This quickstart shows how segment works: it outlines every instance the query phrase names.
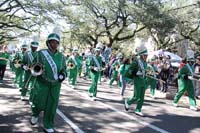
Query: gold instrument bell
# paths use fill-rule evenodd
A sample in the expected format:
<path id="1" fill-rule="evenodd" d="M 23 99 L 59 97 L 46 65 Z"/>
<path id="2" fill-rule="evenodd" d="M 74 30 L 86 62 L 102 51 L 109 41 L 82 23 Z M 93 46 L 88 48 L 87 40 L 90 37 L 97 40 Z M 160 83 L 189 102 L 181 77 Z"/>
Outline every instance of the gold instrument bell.
<path id="1" fill-rule="evenodd" d="M 14 64 L 15 68 L 20 68 L 22 64 L 22 60 L 20 59 L 16 59 L 15 61 L 14 59 Z"/>
<path id="2" fill-rule="evenodd" d="M 42 75 L 43 71 L 44 73 L 44 68 L 42 64 L 38 63 L 34 64 L 30 69 L 31 73 L 33 76 L 37 76 Z"/>
<path id="3" fill-rule="evenodd" d="M 75 64 L 71 63 L 68 63 L 67 67 L 68 69 L 72 69 L 75 68 Z"/>

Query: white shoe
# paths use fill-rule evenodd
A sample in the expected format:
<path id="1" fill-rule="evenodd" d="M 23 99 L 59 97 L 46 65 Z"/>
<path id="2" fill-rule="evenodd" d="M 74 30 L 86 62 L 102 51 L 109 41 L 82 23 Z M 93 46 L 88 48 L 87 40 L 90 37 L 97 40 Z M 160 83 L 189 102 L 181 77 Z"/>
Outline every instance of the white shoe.
<path id="1" fill-rule="evenodd" d="M 92 97 L 92 101 L 96 101 L 96 97 Z"/>
<path id="2" fill-rule="evenodd" d="M 38 117 L 36 117 L 32 116 L 31 119 L 31 124 L 33 125 L 37 124 L 38 120 Z"/>
<path id="3" fill-rule="evenodd" d="M 154 99 L 155 99 L 155 96 L 154 95 L 150 95 L 151 98 Z"/>
<path id="4" fill-rule="evenodd" d="M 135 114 L 143 117 L 145 115 L 141 112 L 135 111 Z"/>
<path id="5" fill-rule="evenodd" d="M 94 95 L 92 93 L 88 92 L 89 97 L 92 97 Z"/>
<path id="6" fill-rule="evenodd" d="M 124 98 L 124 96 L 122 95 L 120 95 L 120 99 L 123 100 Z"/>
<path id="7" fill-rule="evenodd" d="M 30 101 L 29 100 L 29 105 L 33 106 L 32 105 L 34 104 Z"/>
<path id="8" fill-rule="evenodd" d="M 195 111 L 199 110 L 194 106 L 190 106 L 190 109 L 194 111 Z"/>
<path id="9" fill-rule="evenodd" d="M 124 103 L 125 101 L 124 106 L 126 111 L 128 111 L 130 107 L 127 102 L 127 99 L 125 99 Z"/>
<path id="10" fill-rule="evenodd" d="M 73 85 L 72 84 L 72 89 L 75 89 L 77 87 Z"/>
<path id="11" fill-rule="evenodd" d="M 178 104 L 177 103 L 173 103 L 174 108 L 175 107 L 178 107 Z"/>
<path id="12" fill-rule="evenodd" d="M 24 101 L 25 100 L 25 96 L 21 96 L 21 100 Z"/>
<path id="13" fill-rule="evenodd" d="M 54 133 L 54 129 L 53 128 L 49 128 L 49 129 L 44 128 L 45 132 L 48 133 Z"/>

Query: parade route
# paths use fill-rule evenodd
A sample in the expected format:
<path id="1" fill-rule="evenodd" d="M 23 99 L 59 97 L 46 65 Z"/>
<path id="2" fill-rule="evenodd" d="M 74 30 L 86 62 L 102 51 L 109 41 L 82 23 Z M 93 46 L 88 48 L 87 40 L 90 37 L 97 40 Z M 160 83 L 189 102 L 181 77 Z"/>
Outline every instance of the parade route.
<path id="1" fill-rule="evenodd" d="M 157 132 L 168 133 L 166 132 L 175 133 L 179 132 L 184 133 L 192 132 L 190 133 L 196 133 L 200 132 L 200 112 L 190 111 L 188 103 L 180 100 L 180 107 L 176 108 L 172 106 L 172 100 L 163 99 L 163 98 L 152 99 L 148 97 L 147 98 L 148 94 L 146 95 L 144 105 L 142 111 L 146 117 L 140 117 L 134 114 L 135 103 L 130 109 L 127 113 L 124 108 L 124 101 L 119 95 L 119 90 L 115 84 L 111 89 L 106 82 L 102 82 L 99 86 L 97 96 L 97 100 L 92 102 L 91 98 L 87 95 L 87 90 L 89 86 L 91 81 L 81 79 L 78 79 L 77 88 L 73 90 L 65 80 L 61 89 L 61 93 L 57 114 L 55 118 L 55 128 L 56 132 L 61 133 L 75 133 L 73 132 L 82 133 L 92 133 L 97 132 L 102 133 L 109 132 L 132 133 L 130 132 L 145 133 L 153 133 Z M 12 83 L 14 75 L 9 71 L 6 73 L 5 82 L 2 84 L 0 84 L 0 102 L 1 106 L 0 117 L 0 133 L 21 132 L 43 132 L 42 117 L 43 114 L 40 114 L 39 123 L 33 127 L 30 122 L 31 113 L 30 106 L 27 101 L 20 101 L 20 93 L 18 89 L 14 87 Z M 132 95 L 132 88 L 127 88 L 125 95 L 126 99 Z M 181 98 L 185 100 L 185 97 Z"/>

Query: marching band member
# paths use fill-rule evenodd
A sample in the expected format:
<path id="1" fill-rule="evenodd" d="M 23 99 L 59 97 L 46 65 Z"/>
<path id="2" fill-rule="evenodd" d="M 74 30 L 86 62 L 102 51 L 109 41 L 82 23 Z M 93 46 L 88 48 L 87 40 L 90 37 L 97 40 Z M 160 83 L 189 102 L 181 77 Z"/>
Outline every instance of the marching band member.
<path id="1" fill-rule="evenodd" d="M 87 75 L 90 79 L 91 78 L 89 73 L 90 73 L 89 65 L 91 64 L 89 64 L 90 60 L 90 56 L 91 58 L 93 54 L 92 53 L 92 49 L 91 45 L 88 45 L 85 53 L 86 58 L 85 61 L 85 68 L 84 79 L 86 80 Z"/>
<path id="2" fill-rule="evenodd" d="M 120 77 L 121 87 L 120 95 L 123 97 L 124 96 L 124 92 L 126 88 L 126 80 L 128 80 L 125 76 L 125 74 L 129 65 L 129 63 L 130 63 L 128 58 L 124 58 L 121 64 L 120 63 L 119 73 Z"/>
<path id="3" fill-rule="evenodd" d="M 147 87 L 150 86 L 150 94 L 152 95 L 149 95 L 153 98 L 155 98 L 155 90 L 157 81 L 154 79 L 155 77 L 156 79 L 156 71 L 157 73 L 156 67 L 154 63 L 155 59 L 152 58 L 150 62 L 149 63 L 148 65 L 147 63 L 147 74 L 150 76 L 152 76 L 150 77 L 147 77 Z M 152 77 L 153 77 L 152 79 L 151 77 Z"/>
<path id="4" fill-rule="evenodd" d="M 130 105 L 134 103 L 135 102 L 137 102 L 137 104 L 136 108 L 135 113 L 140 116 L 144 116 L 142 112 L 141 111 L 143 105 L 145 92 L 146 88 L 146 79 L 145 74 L 146 76 L 147 61 L 146 63 L 147 55 L 147 49 L 143 44 L 136 49 L 137 55 L 141 56 L 138 58 L 140 59 L 133 60 L 131 64 L 130 65 L 129 70 L 128 68 L 127 73 L 131 74 L 134 81 L 134 95 L 131 97 L 133 98 L 125 99 L 125 110 L 128 111 L 130 107 Z"/>
<path id="5" fill-rule="evenodd" d="M 31 82 L 32 84 L 31 80 L 32 76 L 31 77 L 31 72 L 30 67 L 32 66 L 33 60 L 36 54 L 39 43 L 38 44 L 38 40 L 35 36 L 33 40 L 31 43 L 31 51 L 29 51 L 25 52 L 25 53 L 22 60 L 22 67 L 24 70 L 24 79 L 21 92 L 21 100 L 25 100 L 26 93 L 27 93 L 29 85 L 31 87 L 32 87 Z M 33 91 L 31 88 L 30 96 L 30 100 L 31 102 L 32 92 Z"/>
<path id="6" fill-rule="evenodd" d="M 80 65 L 78 70 L 78 74 L 81 79 L 82 76 L 82 71 L 84 58 L 85 54 L 84 56 L 85 53 L 80 54 L 82 55 L 79 54 Z"/>
<path id="7" fill-rule="evenodd" d="M 32 110 L 31 124 L 33 125 L 37 123 L 39 115 L 41 111 L 44 111 L 43 121 L 44 127 L 45 132 L 49 133 L 54 132 L 54 118 L 55 116 L 60 94 L 60 90 L 62 81 L 64 81 L 66 74 L 66 63 L 64 55 L 57 50 L 58 47 L 60 42 L 60 37 L 58 33 L 56 31 L 54 28 L 54 33 L 49 34 L 49 35 L 46 41 L 46 46 L 47 44 L 48 49 L 45 49 L 38 51 L 36 56 L 34 59 L 33 64 L 35 64 L 35 69 L 39 67 L 43 71 L 40 73 L 32 73 L 33 76 L 36 76 L 36 81 L 34 85 L 33 101 Z"/>
<path id="8" fill-rule="evenodd" d="M 194 94 L 194 90 L 193 81 L 188 77 L 194 77 L 194 68 L 192 67 L 194 60 L 194 53 L 192 51 L 188 50 L 187 51 L 187 63 L 180 69 L 178 74 L 179 80 L 178 88 L 178 92 L 174 98 L 173 106 L 178 107 L 178 102 L 180 98 L 181 98 L 185 91 L 187 91 L 189 99 L 190 107 L 191 110 L 197 111 L 196 104 L 195 96 Z"/>
<path id="9" fill-rule="evenodd" d="M 67 68 L 69 71 L 68 81 L 69 83 L 72 82 L 72 88 L 75 89 L 76 82 L 79 68 L 81 67 L 81 62 L 79 58 L 78 52 L 78 48 L 75 47 L 72 52 L 72 56 L 68 59 L 67 66 Z"/>
<path id="10" fill-rule="evenodd" d="M 100 55 L 100 53 L 101 49 L 98 47 L 96 47 L 95 50 L 95 55 L 94 55 L 90 58 L 89 65 L 90 71 L 92 82 L 92 83 L 88 91 L 90 97 L 94 98 L 92 99 L 94 100 L 96 99 L 97 91 L 97 87 L 99 76 L 101 72 L 102 66 L 102 59 Z"/>
<path id="11" fill-rule="evenodd" d="M 15 72 L 15 76 L 16 74 L 14 81 L 15 84 L 18 84 L 18 88 L 22 88 L 23 84 L 23 74 L 24 72 L 21 66 L 22 65 L 22 61 L 24 53 L 25 53 L 28 48 L 27 44 L 23 44 L 21 47 L 21 52 L 18 51 L 15 55 L 14 58 L 13 62 L 14 60 Z"/>
<path id="12" fill-rule="evenodd" d="M 118 78 L 120 65 L 123 59 L 123 54 L 121 53 L 120 52 L 117 56 L 117 60 L 111 65 L 113 66 L 111 66 L 113 71 L 112 74 L 110 82 L 109 81 L 110 89 L 112 87 L 112 83 L 115 81 L 116 81 L 119 88 L 121 87 L 121 83 L 119 79 Z"/>

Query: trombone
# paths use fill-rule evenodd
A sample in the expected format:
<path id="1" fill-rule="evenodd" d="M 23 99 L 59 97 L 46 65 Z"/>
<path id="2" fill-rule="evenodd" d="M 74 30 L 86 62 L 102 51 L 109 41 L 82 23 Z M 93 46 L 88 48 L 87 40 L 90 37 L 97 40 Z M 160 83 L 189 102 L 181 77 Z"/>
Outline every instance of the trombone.
<path id="1" fill-rule="evenodd" d="M 31 74 L 34 76 L 38 76 L 42 75 L 42 74 L 44 71 L 44 66 L 42 64 L 38 63 L 34 64 L 30 67 Z"/>
<path id="2" fill-rule="evenodd" d="M 147 74 L 145 76 L 152 79 L 159 81 L 163 83 L 167 83 L 165 81 L 155 77 Z"/>
<path id="3" fill-rule="evenodd" d="M 145 76 L 152 79 L 159 81 L 163 83 L 167 83 L 165 81 L 158 78 L 154 77 L 154 73 L 156 75 L 160 74 L 159 73 L 155 71 L 155 73 L 152 69 L 148 68 L 150 69 L 147 69 L 146 74 Z"/>
<path id="4" fill-rule="evenodd" d="M 35 79 L 32 86 L 34 86 L 34 85 L 36 81 L 37 76 L 43 75 L 42 74 L 44 71 L 44 66 L 42 64 L 38 63 L 34 64 L 33 65 L 28 67 L 28 70 L 30 70 L 31 74 L 28 80 L 25 85 L 25 88 L 28 88 L 29 82 L 31 81 L 32 77 L 35 77 Z"/>

